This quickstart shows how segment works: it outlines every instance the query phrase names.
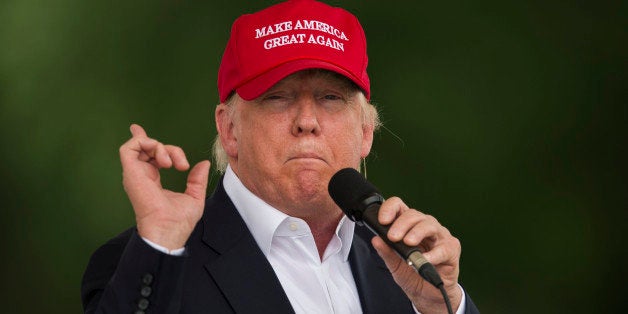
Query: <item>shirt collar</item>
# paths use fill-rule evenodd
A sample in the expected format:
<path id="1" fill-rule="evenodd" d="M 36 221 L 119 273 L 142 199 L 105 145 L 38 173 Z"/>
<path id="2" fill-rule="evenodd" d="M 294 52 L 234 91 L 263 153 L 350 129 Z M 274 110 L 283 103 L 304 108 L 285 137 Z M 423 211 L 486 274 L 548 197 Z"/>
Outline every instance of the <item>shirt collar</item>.
<path id="1" fill-rule="evenodd" d="M 352 242 L 354 234 L 355 222 L 351 220 L 346 216 L 343 216 L 339 223 L 339 224 L 336 230 L 336 235 L 341 239 L 342 245 L 340 253 L 342 256 L 344 261 L 347 261 L 351 246 L 352 246 Z"/>
<path id="2" fill-rule="evenodd" d="M 264 255 L 268 255 L 270 251 L 272 239 L 277 228 L 283 221 L 289 218 L 289 216 L 272 207 L 247 189 L 233 171 L 229 165 L 224 175 L 223 184 L 227 194 L 234 204 L 239 213 L 242 217 Z"/>
<path id="3" fill-rule="evenodd" d="M 270 252 L 272 241 L 280 225 L 291 220 L 298 219 L 290 216 L 276 209 L 248 190 L 233 171 L 229 164 L 224 174 L 223 185 L 226 192 L 245 222 L 247 226 L 261 250 L 267 257 Z M 340 253 L 344 260 L 348 259 L 350 249 L 354 233 L 355 223 L 344 216 L 340 221 L 336 229 L 335 233 L 340 239 L 342 243 Z"/>

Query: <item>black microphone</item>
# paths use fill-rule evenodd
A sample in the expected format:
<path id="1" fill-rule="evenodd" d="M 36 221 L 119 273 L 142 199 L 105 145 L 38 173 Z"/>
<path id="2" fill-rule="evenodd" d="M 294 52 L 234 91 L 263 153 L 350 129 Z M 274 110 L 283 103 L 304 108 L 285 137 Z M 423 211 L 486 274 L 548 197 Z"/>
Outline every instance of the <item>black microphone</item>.
<path id="1" fill-rule="evenodd" d="M 359 172 L 352 168 L 345 168 L 333 175 L 328 186 L 328 190 L 331 197 L 334 201 L 350 219 L 361 225 L 364 223 L 372 232 L 379 236 L 403 258 L 406 260 L 409 265 L 414 267 L 421 276 L 421 277 L 439 289 L 443 286 L 443 282 L 433 265 L 426 260 L 421 253 L 419 247 L 411 247 L 404 244 L 403 241 L 393 242 L 388 239 L 387 235 L 390 225 L 381 225 L 378 220 L 378 212 L 380 207 L 384 200 L 377 188 L 365 179 Z"/>

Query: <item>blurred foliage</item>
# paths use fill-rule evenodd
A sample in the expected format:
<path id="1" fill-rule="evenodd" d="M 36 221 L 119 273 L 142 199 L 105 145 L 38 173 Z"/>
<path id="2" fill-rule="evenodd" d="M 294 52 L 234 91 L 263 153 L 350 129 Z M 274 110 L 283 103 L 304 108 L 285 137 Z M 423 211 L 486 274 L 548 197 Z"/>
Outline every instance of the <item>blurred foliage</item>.
<path id="1" fill-rule="evenodd" d="M 380 109 L 387 128 L 379 132 L 368 166 L 368 177 L 388 195 L 401 195 L 410 205 L 433 214 L 463 242 L 461 282 L 484 313 L 609 313 L 624 310 L 626 245 L 625 235 L 628 187 L 626 178 L 628 33 L 627 2 L 505 1 L 446 2 L 424 1 L 383 2 L 329 1 L 349 9 L 361 19 L 368 37 L 373 99 Z M 4 257 L 0 260 L 2 301 L 11 313 L 80 313 L 79 291 L 82 272 L 93 249 L 135 222 L 121 184 L 118 148 L 129 136 L 128 127 L 133 121 L 142 124 L 153 137 L 183 147 L 192 163 L 208 157 L 214 134 L 213 109 L 217 102 L 216 73 L 232 21 L 242 13 L 255 11 L 277 1 L 76 1 L 6 0 L 0 3 L 0 194 L 5 203 L 0 218 Z M 163 178 L 169 188 L 183 189 L 186 175 L 167 170 Z"/>

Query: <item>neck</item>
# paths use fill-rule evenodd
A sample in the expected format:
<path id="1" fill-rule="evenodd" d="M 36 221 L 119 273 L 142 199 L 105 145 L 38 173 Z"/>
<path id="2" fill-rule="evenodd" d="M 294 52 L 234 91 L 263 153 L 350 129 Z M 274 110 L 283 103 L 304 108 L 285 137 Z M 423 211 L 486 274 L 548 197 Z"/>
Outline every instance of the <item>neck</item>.
<path id="1" fill-rule="evenodd" d="M 341 213 L 334 218 L 327 217 L 318 220 L 312 219 L 304 219 L 307 223 L 313 235 L 314 239 L 320 258 L 322 259 L 325 251 L 329 243 L 334 235 L 340 221 L 342 217 Z"/>

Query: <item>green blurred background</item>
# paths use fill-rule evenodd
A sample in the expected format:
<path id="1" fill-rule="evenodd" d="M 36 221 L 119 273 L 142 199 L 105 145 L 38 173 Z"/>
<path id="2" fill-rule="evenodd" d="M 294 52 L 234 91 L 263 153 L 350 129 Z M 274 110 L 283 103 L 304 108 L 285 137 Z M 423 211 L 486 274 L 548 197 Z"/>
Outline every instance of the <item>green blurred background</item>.
<path id="1" fill-rule="evenodd" d="M 433 214 L 463 242 L 461 281 L 483 313 L 607 313 L 625 311 L 626 262 L 627 160 L 628 6 L 625 1 L 469 1 L 449 2 L 427 1 L 329 1 L 347 8 L 360 18 L 368 37 L 373 100 L 379 105 L 386 127 L 377 135 L 373 153 L 368 162 L 368 177 L 388 195 L 399 195 L 413 206 Z M 0 303 L 5 304 L 6 313 L 80 313 L 79 291 L 82 273 L 93 249 L 135 222 L 122 187 L 118 148 L 129 136 L 128 127 L 132 122 L 141 123 L 152 137 L 183 147 L 192 163 L 208 157 L 214 135 L 213 110 L 217 102 L 216 73 L 232 21 L 242 13 L 255 11 L 277 1 L 205 1 L 171 0 L 151 1 L 5 0 L 0 3 L 0 191 L 3 201 L 1 216 Z M 182 190 L 186 175 L 168 171 L 164 174 L 165 186 Z M 212 188 L 219 178 L 213 173 Z"/>

